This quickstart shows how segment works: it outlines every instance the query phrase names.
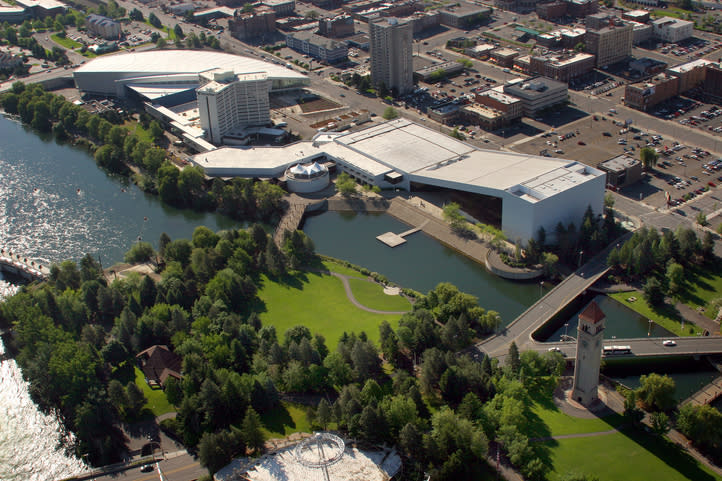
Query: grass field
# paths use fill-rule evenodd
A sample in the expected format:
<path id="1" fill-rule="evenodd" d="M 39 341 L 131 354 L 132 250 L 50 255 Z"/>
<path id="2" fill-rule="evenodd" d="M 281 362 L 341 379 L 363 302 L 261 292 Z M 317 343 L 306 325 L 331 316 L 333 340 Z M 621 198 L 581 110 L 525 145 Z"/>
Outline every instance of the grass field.
<path id="1" fill-rule="evenodd" d="M 619 293 L 609 294 L 612 298 L 645 317 L 654 320 L 655 323 L 675 334 L 681 336 L 695 336 L 702 333 L 702 329 L 690 323 L 685 323 L 683 332 L 681 324 L 682 319 L 679 313 L 675 308 L 668 306 L 661 308 L 654 308 L 648 305 L 644 299 L 641 291 L 628 291 Z M 626 299 L 632 297 L 636 297 L 635 301 L 631 302 Z"/>
<path id="2" fill-rule="evenodd" d="M 651 480 L 670 481 L 682 480 L 699 481 L 711 481 L 721 479 L 699 464 L 690 456 L 672 443 L 664 439 L 629 429 L 618 433 L 590 437 L 555 440 L 544 442 L 544 446 L 548 449 L 550 460 L 555 472 L 549 474 L 548 481 L 558 481 L 571 472 L 596 476 L 601 481 L 647 481 Z"/>
<path id="3" fill-rule="evenodd" d="M 68 49 L 74 50 L 74 49 L 82 47 L 82 44 L 71 39 L 66 37 L 62 37 L 57 34 L 50 35 L 50 37 L 53 41 L 64 47 Z"/>
<path id="4" fill-rule="evenodd" d="M 382 288 L 377 284 L 363 279 L 353 278 L 348 280 L 354 296 L 362 305 L 373 309 L 385 311 L 410 311 L 412 307 L 410 302 L 405 297 L 398 295 L 389 295 L 383 294 Z"/>
<path id="5" fill-rule="evenodd" d="M 135 367 L 135 382 L 137 386 L 141 388 L 148 401 L 145 407 L 151 411 L 156 418 L 158 415 L 176 411 L 175 407 L 168 402 L 165 392 L 161 389 L 151 389 L 145 380 L 143 372 L 137 367 Z"/>
<path id="6" fill-rule="evenodd" d="M 123 126 L 127 128 L 131 132 L 138 136 L 139 139 L 149 144 L 153 143 L 148 130 L 144 129 L 140 123 L 133 120 L 127 120 Z"/>
<path id="7" fill-rule="evenodd" d="M 303 272 L 284 278 L 281 283 L 262 276 L 258 295 L 263 305 L 258 308 L 259 315 L 264 324 L 275 325 L 279 338 L 283 339 L 283 333 L 288 329 L 297 325 L 305 325 L 314 333 L 319 333 L 324 336 L 330 349 L 334 349 L 343 332 L 366 332 L 370 340 L 377 342 L 379 337 L 378 326 L 385 319 L 395 328 L 401 315 L 386 315 L 374 314 L 357 308 L 347 299 L 341 280 L 333 276 L 312 272 Z M 379 298 L 386 297 L 380 286 L 376 286 Z M 369 292 L 366 301 L 371 297 Z"/>
<path id="8" fill-rule="evenodd" d="M 711 481 L 720 479 L 670 441 L 625 426 L 624 418 L 616 413 L 602 418 L 581 419 L 572 417 L 560 411 L 551 399 L 551 394 L 531 393 L 532 399 L 529 436 L 533 438 L 606 432 L 619 427 L 620 432 L 583 437 L 538 441 L 539 454 L 550 469 L 547 480 L 558 481 L 570 473 L 586 474 L 598 477 L 600 481 L 636 480 L 640 481 L 655 480 L 671 481 L 678 480 Z"/>
<path id="9" fill-rule="evenodd" d="M 686 269 L 685 289 L 681 297 L 681 301 L 693 308 L 701 307 L 706 308 L 704 314 L 709 318 L 714 319 L 717 313 L 710 309 L 707 309 L 709 302 L 718 297 L 722 297 L 722 266 L 718 264 L 704 269 Z"/>
<path id="10" fill-rule="evenodd" d="M 262 414 L 261 419 L 264 426 L 263 430 L 266 438 L 281 438 L 296 432 L 306 432 L 311 433 L 311 426 L 307 418 L 305 406 L 287 402 L 281 402 L 277 408 L 269 412 Z"/>

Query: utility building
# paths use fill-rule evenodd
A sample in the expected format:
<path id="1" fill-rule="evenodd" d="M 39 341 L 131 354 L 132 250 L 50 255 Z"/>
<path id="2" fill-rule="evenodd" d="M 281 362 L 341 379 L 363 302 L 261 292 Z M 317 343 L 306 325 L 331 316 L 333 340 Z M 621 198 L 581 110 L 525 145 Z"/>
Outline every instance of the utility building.
<path id="1" fill-rule="evenodd" d="M 370 23 L 371 77 L 372 83 L 377 86 L 383 84 L 389 89 L 395 89 L 400 96 L 413 90 L 412 39 L 413 32 L 411 23 L 407 21 L 399 21 L 396 17 L 374 19 Z"/>
<path id="2" fill-rule="evenodd" d="M 579 314 L 576 357 L 572 397 L 576 401 L 588 407 L 597 398 L 601 358 L 603 347 L 603 332 L 605 328 L 604 314 L 596 303 L 593 301 Z"/>
<path id="3" fill-rule="evenodd" d="M 270 119 L 269 93 L 271 84 L 266 73 L 235 74 L 233 71 L 219 70 L 201 73 L 201 86 L 197 91 L 199 113 L 201 121 L 201 126 L 206 132 L 207 139 L 217 145 L 223 143 L 223 136 L 235 130 L 252 125 L 261 125 L 269 123 Z"/>

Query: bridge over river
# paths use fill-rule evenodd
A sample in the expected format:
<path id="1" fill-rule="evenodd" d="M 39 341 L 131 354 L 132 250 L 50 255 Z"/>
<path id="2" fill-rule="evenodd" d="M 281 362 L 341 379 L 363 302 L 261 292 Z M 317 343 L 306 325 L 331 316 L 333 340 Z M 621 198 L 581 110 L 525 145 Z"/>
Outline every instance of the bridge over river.
<path id="1" fill-rule="evenodd" d="M 546 351 L 556 347 L 568 360 L 573 361 L 576 354 L 576 342 L 556 342 L 544 343 L 537 341 L 532 337 L 533 333 L 550 320 L 572 301 L 601 278 L 610 270 L 605 263 L 609 252 L 617 243 L 612 243 L 608 248 L 596 255 L 525 311 L 501 332 L 476 344 L 473 349 L 482 354 L 502 359 L 507 355 L 509 346 L 513 341 L 522 350 Z M 612 356 L 616 358 L 622 358 L 670 356 L 698 356 L 722 354 L 722 337 L 717 336 L 675 338 L 676 346 L 663 346 L 663 338 L 615 339 L 614 344 L 621 344 L 631 347 L 631 353 Z M 618 239 L 618 243 L 624 242 L 631 233 Z M 604 345 L 612 345 L 611 340 L 607 340 Z"/>

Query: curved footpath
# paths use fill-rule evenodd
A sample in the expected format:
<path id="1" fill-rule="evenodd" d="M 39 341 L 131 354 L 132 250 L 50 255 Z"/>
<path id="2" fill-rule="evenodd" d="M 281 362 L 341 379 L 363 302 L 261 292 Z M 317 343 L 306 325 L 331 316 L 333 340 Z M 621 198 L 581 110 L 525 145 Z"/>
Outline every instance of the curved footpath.
<path id="1" fill-rule="evenodd" d="M 373 309 L 365 306 L 360 303 L 355 297 L 349 284 L 348 279 L 353 277 L 346 275 L 328 271 L 324 272 L 340 279 L 344 287 L 347 297 L 351 303 L 360 309 L 372 313 L 376 314 L 389 315 L 402 315 L 411 311 L 385 311 Z M 358 279 L 365 280 L 365 279 L 358 278 Z"/>

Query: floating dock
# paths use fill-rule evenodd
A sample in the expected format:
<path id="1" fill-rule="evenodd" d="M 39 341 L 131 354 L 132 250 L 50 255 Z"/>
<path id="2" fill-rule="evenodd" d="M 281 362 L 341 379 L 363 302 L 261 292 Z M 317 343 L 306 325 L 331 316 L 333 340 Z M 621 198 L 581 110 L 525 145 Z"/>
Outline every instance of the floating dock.
<path id="1" fill-rule="evenodd" d="M 388 246 L 393 248 L 398 246 L 406 242 L 405 237 L 421 230 L 428 223 L 428 219 L 420 226 L 406 231 L 399 234 L 396 234 L 392 232 L 387 232 L 376 237 L 380 241 Z"/>

